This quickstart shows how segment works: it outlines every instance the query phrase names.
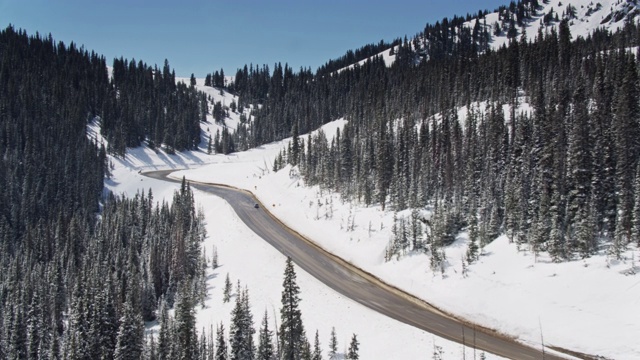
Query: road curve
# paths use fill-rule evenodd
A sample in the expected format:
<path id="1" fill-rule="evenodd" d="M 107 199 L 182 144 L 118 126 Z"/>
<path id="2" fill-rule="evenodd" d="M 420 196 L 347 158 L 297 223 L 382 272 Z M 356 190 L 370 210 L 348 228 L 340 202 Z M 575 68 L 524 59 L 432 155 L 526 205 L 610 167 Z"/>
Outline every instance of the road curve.
<path id="1" fill-rule="evenodd" d="M 535 359 L 556 360 L 567 358 L 544 352 L 542 348 L 533 348 L 497 332 L 474 325 L 445 313 L 429 304 L 386 283 L 323 249 L 282 223 L 261 205 L 257 210 L 254 206 L 258 201 L 250 192 L 226 186 L 190 181 L 191 187 L 219 196 L 227 201 L 246 225 L 285 256 L 289 256 L 301 268 L 337 292 L 375 311 L 407 324 L 452 341 L 507 358 L 522 360 Z M 155 179 L 180 183 L 168 176 L 175 170 L 147 172 L 143 174 Z M 586 355 L 583 359 L 591 359 Z"/>

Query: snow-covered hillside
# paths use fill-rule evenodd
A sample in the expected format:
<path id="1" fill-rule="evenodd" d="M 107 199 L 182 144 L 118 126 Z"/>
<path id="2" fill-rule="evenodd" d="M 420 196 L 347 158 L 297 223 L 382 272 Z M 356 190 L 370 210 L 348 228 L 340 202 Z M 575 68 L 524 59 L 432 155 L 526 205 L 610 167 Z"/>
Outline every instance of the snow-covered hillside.
<path id="1" fill-rule="evenodd" d="M 538 0 L 539 7 L 535 9 L 529 9 L 532 17 L 523 21 L 521 26 L 517 23 L 515 14 L 506 1 L 504 10 L 489 13 L 480 19 L 474 19 L 465 22 L 462 26 L 472 29 L 478 24 L 480 29 L 486 30 L 489 35 L 489 46 L 495 50 L 509 43 L 509 26 L 515 26 L 514 38 L 519 40 L 524 33 L 528 41 L 534 41 L 540 32 L 549 34 L 554 28 L 557 32 L 560 21 L 567 19 L 573 41 L 579 37 L 586 37 L 598 28 L 613 32 L 622 28 L 627 21 L 637 22 L 640 14 L 640 4 L 635 0 Z M 412 50 L 424 57 L 430 57 L 426 50 L 430 40 L 421 33 L 409 41 L 412 45 Z M 378 54 L 385 62 L 387 66 L 391 66 L 395 60 L 397 51 L 401 45 L 397 45 Z M 367 58 L 345 68 L 346 69 L 363 64 L 371 58 Z"/>
<path id="2" fill-rule="evenodd" d="M 214 138 L 217 132 L 222 131 L 223 127 L 227 127 L 230 132 L 234 132 L 240 122 L 240 113 L 228 110 L 232 103 L 237 103 L 239 98 L 223 90 L 204 85 L 205 80 L 201 78 L 196 80 L 196 89 L 201 92 L 205 93 L 210 100 L 209 103 L 209 113 L 207 116 L 207 123 L 202 125 L 202 134 L 201 149 L 206 152 L 209 137 Z M 212 115 L 211 116 L 213 106 L 216 102 L 220 102 L 227 111 L 229 116 L 224 119 L 224 124 L 215 122 Z M 178 77 L 175 82 L 182 82 L 186 84 L 190 84 L 190 79 Z M 250 110 L 245 110 L 245 114 L 249 119 L 250 115 Z"/>
<path id="3" fill-rule="evenodd" d="M 248 287 L 255 327 L 259 326 L 263 315 L 267 311 L 272 331 L 279 320 L 279 313 L 285 257 L 247 228 L 226 202 L 219 198 L 195 190 L 197 205 L 205 214 L 208 237 L 202 247 L 210 260 L 215 247 L 218 254 L 220 267 L 215 270 L 207 269 L 207 283 L 208 293 L 205 308 L 197 307 L 197 329 L 207 331 L 223 323 L 228 332 L 234 301 L 223 303 L 223 290 L 227 273 L 234 285 L 239 281 L 242 287 Z M 376 313 L 338 294 L 296 267 L 301 294 L 301 309 L 307 334 L 311 342 L 318 329 L 324 356 L 326 356 L 332 327 L 336 328 L 339 355 L 345 353 L 352 335 L 357 334 L 360 345 L 360 357 L 364 359 L 417 359 L 440 350 L 445 359 L 463 357 L 480 356 L 481 352 L 470 347 L 464 348 L 460 345 L 403 324 Z M 275 156 L 289 140 L 241 153 L 226 155 L 208 155 L 201 151 L 178 153 L 173 155 L 143 147 L 128 150 L 125 158 L 111 158 L 112 176 L 106 182 L 106 189 L 115 193 L 134 197 L 135 192 L 152 190 L 155 201 L 171 201 L 173 193 L 178 187 L 174 184 L 147 178 L 141 172 L 152 169 L 179 169 L 190 168 L 199 169 L 198 176 L 204 176 L 211 171 L 220 171 L 215 180 L 239 185 L 252 183 L 258 180 L 265 189 L 286 187 L 292 182 L 286 171 L 273 174 L 269 170 Z M 100 140 L 98 124 L 92 124 L 88 131 L 90 137 Z M 327 133 L 334 133 L 344 122 L 338 121 L 324 127 Z M 293 206 L 281 198 L 277 206 L 288 208 Z M 157 327 L 149 323 L 148 332 L 154 332 Z M 487 353 L 487 359 L 502 359 Z M 336 209 L 343 207 L 336 204 Z"/>
<path id="4" fill-rule="evenodd" d="M 525 32 L 529 40 L 534 40 L 540 30 L 544 33 L 549 31 L 553 28 L 557 29 L 559 23 L 556 19 L 560 20 L 567 19 L 573 40 L 579 36 L 586 37 L 595 30 L 599 28 L 614 31 L 622 28 L 627 20 L 635 20 L 640 13 L 640 7 L 635 0 L 546 0 L 540 2 L 541 7 L 536 10 L 536 14 L 532 20 L 525 22 L 524 27 L 517 26 L 518 36 Z M 497 48 L 508 42 L 506 31 L 502 31 L 499 35 L 492 34 L 492 47 Z M 504 19 L 500 19 L 499 13 L 495 12 L 486 16 L 486 25 L 494 29 L 496 23 Z M 472 20 L 465 25 L 472 29 L 476 20 Z M 552 20 L 545 23 L 545 16 Z M 506 24 L 506 21 L 500 22 Z M 504 29 L 505 25 L 500 27 Z"/>
<path id="5" fill-rule="evenodd" d="M 306 187 L 295 168 L 287 167 L 275 173 L 271 170 L 275 156 L 289 145 L 289 139 L 240 153 L 225 155 L 207 155 L 204 136 L 200 151 L 170 154 L 145 148 L 130 149 L 124 159 L 112 159 L 113 175 L 107 182 L 107 189 L 132 196 L 139 189 L 152 188 L 155 198 L 169 201 L 176 186 L 144 177 L 138 172 L 150 169 L 192 169 L 178 172 L 174 176 L 195 180 L 230 184 L 252 191 L 278 217 L 328 250 L 393 284 L 452 313 L 513 336 L 535 347 L 541 347 L 541 334 L 546 346 L 558 346 L 585 353 L 619 359 L 640 358 L 640 348 L 636 339 L 640 331 L 640 318 L 636 310 L 640 299 L 640 281 L 635 260 L 640 254 L 635 247 L 626 252 L 626 261 L 614 261 L 603 252 L 589 259 L 557 264 L 544 256 L 535 256 L 525 248 L 519 249 L 505 237 L 500 237 L 486 247 L 479 261 L 463 270 L 463 258 L 468 242 L 466 233 L 459 233 L 456 242 L 446 249 L 447 261 L 443 273 L 430 271 L 428 255 L 418 253 L 386 262 L 383 254 L 391 236 L 394 214 L 377 206 L 367 207 L 342 202 L 340 196 L 315 187 Z M 205 211 L 209 237 L 203 249 L 210 255 L 215 244 L 222 266 L 209 275 L 209 296 L 205 309 L 199 309 L 198 327 L 209 328 L 210 324 L 229 323 L 232 304 L 222 304 L 222 289 L 227 272 L 234 283 L 238 280 L 249 288 L 255 323 L 259 322 L 266 309 L 272 322 L 277 316 L 285 258 L 247 229 L 224 202 L 213 196 L 197 193 L 198 205 Z M 303 299 L 302 311 L 310 337 L 318 329 L 325 349 L 332 325 L 336 327 L 341 345 L 346 348 L 351 333 L 357 333 L 361 343 L 361 357 L 371 359 L 394 358 L 420 358 L 433 352 L 434 346 L 442 346 L 447 358 L 461 358 L 462 347 L 383 317 L 337 294 L 298 269 Z M 200 86 L 215 100 L 234 101 L 232 96 L 219 90 Z M 323 130 L 329 137 L 345 124 L 344 119 L 326 125 Z M 211 122 L 203 125 L 203 130 L 216 131 L 218 125 Z M 463 123 L 467 109 L 459 109 L 459 118 Z M 231 114 L 230 127 L 240 114 Z M 517 111 L 528 111 L 526 103 Z M 480 111 L 486 104 L 475 104 Z M 467 356 L 471 356 L 472 350 L 466 349 Z"/>

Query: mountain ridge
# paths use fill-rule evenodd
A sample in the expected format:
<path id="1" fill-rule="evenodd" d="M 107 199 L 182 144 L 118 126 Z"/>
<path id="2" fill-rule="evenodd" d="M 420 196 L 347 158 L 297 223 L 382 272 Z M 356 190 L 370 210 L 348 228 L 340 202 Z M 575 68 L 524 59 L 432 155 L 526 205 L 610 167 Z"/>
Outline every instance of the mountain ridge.
<path id="1" fill-rule="evenodd" d="M 569 1 L 555 0 L 520 0 L 500 7 L 491 12 L 484 10 L 479 11 L 474 15 L 459 16 L 455 15 L 451 18 L 445 18 L 433 24 L 427 24 L 424 30 L 409 38 L 398 38 L 390 43 L 368 44 L 354 51 L 350 50 L 342 57 L 330 60 L 319 69 L 320 73 L 335 70 L 335 65 L 351 59 L 356 59 L 342 68 L 363 64 L 368 60 L 378 56 L 384 59 L 388 67 L 396 61 L 396 54 L 405 47 L 404 51 L 412 54 L 416 63 L 430 59 L 432 54 L 442 48 L 444 42 L 450 42 L 453 46 L 460 45 L 462 37 L 471 36 L 478 52 L 482 53 L 490 49 L 495 50 L 507 45 L 512 40 L 521 40 L 534 41 L 543 33 L 558 32 L 560 23 L 566 20 L 574 41 L 579 37 L 587 38 L 597 31 L 614 32 L 621 29 L 626 22 L 637 21 L 640 11 L 640 6 L 637 0 L 602 0 L 598 1 L 586 0 L 573 0 Z M 369 56 L 364 56 L 376 48 L 382 50 Z"/>

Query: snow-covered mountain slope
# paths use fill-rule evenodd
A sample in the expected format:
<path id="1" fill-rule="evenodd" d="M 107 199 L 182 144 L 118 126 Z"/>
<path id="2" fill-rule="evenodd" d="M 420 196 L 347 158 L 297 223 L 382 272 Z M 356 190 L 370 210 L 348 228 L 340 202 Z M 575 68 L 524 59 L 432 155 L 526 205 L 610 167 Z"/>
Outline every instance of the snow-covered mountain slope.
<path id="1" fill-rule="evenodd" d="M 195 86 L 198 91 L 205 93 L 209 101 L 209 113 L 207 116 L 207 122 L 201 125 L 202 130 L 201 135 L 202 139 L 201 143 L 201 147 L 206 151 L 207 144 L 209 137 L 214 138 L 217 132 L 222 130 L 225 126 L 230 132 L 234 132 L 240 122 L 241 113 L 232 111 L 229 109 L 232 103 L 238 103 L 238 97 L 222 89 L 204 85 L 205 81 L 203 78 L 198 78 Z M 216 102 L 220 102 L 224 109 L 228 110 L 228 116 L 224 119 L 223 123 L 216 123 L 212 115 L 213 106 Z M 175 82 L 182 82 L 186 84 L 190 84 L 190 78 L 177 77 Z M 250 117 L 250 110 L 246 110 L 245 116 Z"/>
<path id="2" fill-rule="evenodd" d="M 586 37 L 597 29 L 605 29 L 613 32 L 623 27 L 626 21 L 636 21 L 640 11 L 640 7 L 635 0 L 546 0 L 539 3 L 540 7 L 533 10 L 532 19 L 525 20 L 523 26 L 516 25 L 518 38 L 525 32 L 528 40 L 534 40 L 540 30 L 544 33 L 558 28 L 560 20 L 567 19 L 573 40 L 580 36 Z M 502 13 L 494 12 L 486 15 L 486 23 L 491 29 L 491 43 L 493 48 L 498 48 L 508 42 L 508 28 L 512 14 L 508 10 Z M 475 22 L 484 20 L 473 20 L 464 24 L 470 28 L 475 27 Z M 493 31 L 498 23 L 502 31 L 496 35 Z"/>
<path id="3" fill-rule="evenodd" d="M 395 52 L 391 49 L 387 49 L 375 56 L 380 56 L 383 60 L 385 62 L 386 66 L 390 66 L 395 62 L 396 56 Z M 369 58 L 360 61 L 354 64 L 348 66 L 337 71 L 339 72 L 356 67 L 356 66 L 360 66 L 364 64 L 371 59 Z"/>
<path id="4" fill-rule="evenodd" d="M 477 16 L 464 22 L 461 27 L 473 30 L 477 25 L 480 32 L 486 31 L 488 46 L 493 49 L 497 49 L 510 42 L 510 36 L 519 41 L 524 34 L 528 41 L 534 41 L 540 32 L 549 34 L 554 28 L 557 32 L 561 21 L 567 19 L 573 41 L 579 37 L 587 37 L 597 29 L 607 30 L 613 32 L 622 28 L 627 21 L 637 22 L 640 15 L 640 5 L 637 0 L 538 0 L 536 6 L 534 0 L 522 1 L 520 11 L 516 2 L 509 4 L 505 1 L 505 5 L 496 11 Z M 428 48 L 432 40 L 428 34 L 422 32 L 409 40 L 412 51 L 419 55 L 416 59 L 429 58 Z M 391 49 L 387 49 L 376 55 L 382 58 L 387 66 L 391 66 L 396 59 L 398 50 L 403 45 L 396 45 Z M 342 69 L 342 70 L 363 64 L 372 58 L 367 58 Z M 455 30 L 449 29 L 449 35 L 453 34 L 454 41 L 459 38 Z"/>

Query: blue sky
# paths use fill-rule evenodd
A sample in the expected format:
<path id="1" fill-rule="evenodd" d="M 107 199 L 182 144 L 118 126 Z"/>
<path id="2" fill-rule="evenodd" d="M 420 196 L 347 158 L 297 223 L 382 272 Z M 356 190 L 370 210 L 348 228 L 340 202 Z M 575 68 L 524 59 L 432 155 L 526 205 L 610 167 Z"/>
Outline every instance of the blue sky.
<path id="1" fill-rule="evenodd" d="M 55 40 L 76 43 L 105 56 L 109 65 L 115 57 L 133 58 L 161 66 L 166 58 L 178 76 L 188 76 L 193 72 L 198 78 L 223 67 L 226 75 L 233 75 L 238 68 L 250 63 L 271 66 L 277 62 L 288 63 L 295 71 L 302 67 L 316 69 L 330 59 L 337 58 L 349 50 L 382 40 L 389 41 L 406 35 L 410 37 L 423 29 L 425 25 L 447 17 L 477 12 L 480 8 L 492 10 L 502 4 L 508 4 L 507 0 L 464 1 L 460 0 L 435 1 L 399 0 L 390 1 L 364 0 L 179 0 L 0 0 L 0 25 L 3 29 L 10 24 L 29 33 L 51 34 Z"/>

